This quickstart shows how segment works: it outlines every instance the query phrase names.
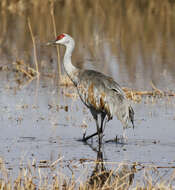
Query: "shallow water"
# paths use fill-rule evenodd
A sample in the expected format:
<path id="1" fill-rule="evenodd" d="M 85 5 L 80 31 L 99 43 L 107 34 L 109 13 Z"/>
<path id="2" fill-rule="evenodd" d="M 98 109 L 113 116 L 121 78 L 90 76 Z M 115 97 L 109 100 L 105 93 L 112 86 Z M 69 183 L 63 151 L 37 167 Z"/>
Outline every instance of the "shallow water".
<path id="1" fill-rule="evenodd" d="M 92 168 L 93 164 L 88 163 L 96 159 L 98 153 L 92 149 L 97 149 L 98 145 L 95 138 L 87 144 L 77 140 L 81 139 L 84 131 L 82 125 L 87 125 L 87 135 L 96 130 L 94 122 L 89 112 L 81 102 L 79 98 L 74 99 L 63 95 L 62 92 L 71 93 L 76 91 L 71 87 L 56 87 L 52 79 L 45 81 L 41 78 L 37 85 L 37 80 L 32 81 L 29 85 L 19 90 L 15 90 L 14 84 L 12 87 L 10 81 L 6 80 L 1 80 L 0 91 L 1 95 L 0 104 L 0 119 L 1 123 L 0 128 L 0 154 L 13 177 L 17 175 L 19 167 L 25 167 L 35 161 L 36 167 L 48 168 L 49 164 L 61 158 L 61 165 L 66 175 L 71 175 L 70 170 L 66 167 L 69 163 L 72 168 L 76 164 L 75 174 L 78 175 L 82 168 Z M 105 131 L 104 141 L 109 141 L 102 146 L 104 160 L 107 161 L 106 168 L 117 167 L 119 163 L 124 162 L 130 165 L 134 162 L 138 162 L 143 166 L 155 165 L 161 167 L 169 167 L 174 166 L 175 160 L 175 152 L 174 148 L 175 144 L 175 140 L 174 136 L 175 132 L 174 124 L 175 114 L 175 103 L 174 98 L 156 98 L 148 97 L 142 99 L 141 103 L 132 103 L 135 111 L 135 129 L 127 129 L 126 134 L 128 139 L 124 144 L 111 142 L 116 136 L 121 137 L 123 133 L 121 123 L 115 118 L 107 124 Z M 80 160 L 86 159 L 81 165 Z M 4 78 L 5 73 L 0 76 Z M 60 164 L 55 165 L 59 168 Z M 43 159 L 46 162 L 42 163 Z"/>

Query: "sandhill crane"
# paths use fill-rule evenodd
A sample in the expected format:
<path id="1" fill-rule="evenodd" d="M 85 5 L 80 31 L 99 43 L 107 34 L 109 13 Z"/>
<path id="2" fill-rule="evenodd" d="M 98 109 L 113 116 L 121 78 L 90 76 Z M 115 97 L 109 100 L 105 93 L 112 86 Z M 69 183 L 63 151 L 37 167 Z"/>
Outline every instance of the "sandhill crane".
<path id="1" fill-rule="evenodd" d="M 129 121 L 131 122 L 134 129 L 134 112 L 131 106 L 126 98 L 124 93 L 119 84 L 112 79 L 112 78 L 94 70 L 86 70 L 80 69 L 76 67 L 72 64 L 71 59 L 72 53 L 74 49 L 75 43 L 73 38 L 67 34 L 63 33 L 57 37 L 55 41 L 47 43 L 47 45 L 55 44 L 55 45 L 59 44 L 64 45 L 66 49 L 64 57 L 63 62 L 64 67 L 67 74 L 76 87 L 81 100 L 89 109 L 96 123 L 97 132 L 91 135 L 87 136 L 86 137 L 85 132 L 83 136 L 83 141 L 86 141 L 94 136 L 98 135 L 99 144 L 101 142 L 105 125 L 104 120 L 108 121 L 112 119 L 115 114 L 119 120 L 120 120 L 123 126 L 123 129 L 127 128 Z M 99 115 L 101 118 L 101 124 L 99 125 L 98 119 Z"/>

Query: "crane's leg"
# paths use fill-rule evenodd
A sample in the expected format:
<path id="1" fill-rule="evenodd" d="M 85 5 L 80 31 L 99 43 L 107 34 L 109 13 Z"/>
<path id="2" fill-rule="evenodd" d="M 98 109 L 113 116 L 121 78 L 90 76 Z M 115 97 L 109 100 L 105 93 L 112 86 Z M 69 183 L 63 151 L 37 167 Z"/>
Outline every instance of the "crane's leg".
<path id="1" fill-rule="evenodd" d="M 98 136 L 99 143 L 99 147 L 101 145 L 103 136 L 104 125 L 102 124 L 104 124 L 104 120 L 106 116 L 106 114 L 105 113 L 101 113 L 100 117 L 101 115 L 101 124 L 100 129 L 97 121 L 96 123 Z"/>
<path id="2" fill-rule="evenodd" d="M 102 139 L 102 135 L 101 135 L 103 131 L 101 131 L 101 127 L 100 129 L 98 121 L 98 115 L 96 121 L 95 119 L 96 123 L 97 131 L 98 136 L 99 146 L 101 146 Z"/>
<path id="3" fill-rule="evenodd" d="M 91 138 L 99 134 L 100 132 L 100 128 L 98 122 L 98 116 L 96 114 L 92 114 L 94 119 L 95 119 L 95 121 L 97 128 L 97 132 L 92 134 L 93 135 L 85 136 L 86 134 L 86 132 L 83 136 L 83 141 L 86 141 Z"/>
<path id="4" fill-rule="evenodd" d="M 99 128 L 98 118 L 97 114 L 94 114 L 91 110 L 91 112 L 96 123 L 97 131 L 97 132 L 91 135 L 87 136 L 85 136 L 86 134 L 83 135 L 83 141 L 86 141 L 91 138 L 97 135 L 98 135 L 99 139 L 100 143 L 101 142 L 100 133 L 102 133 L 100 126 Z"/>
<path id="5" fill-rule="evenodd" d="M 106 114 L 105 113 L 101 113 L 101 125 L 100 129 L 101 133 L 103 133 L 106 122 L 104 124 L 104 120 L 106 116 Z"/>
<path id="6" fill-rule="evenodd" d="M 86 134 L 86 132 L 83 136 L 83 141 L 86 141 L 91 138 L 97 135 L 98 135 L 99 140 L 99 144 L 101 144 L 102 139 L 103 135 L 103 133 L 106 122 L 104 124 L 104 120 L 106 116 L 106 114 L 105 113 L 101 113 L 101 125 L 99 128 L 98 118 L 97 114 L 95 114 L 91 112 L 96 123 L 97 131 L 98 132 L 91 134 L 93 135 L 85 136 Z"/>

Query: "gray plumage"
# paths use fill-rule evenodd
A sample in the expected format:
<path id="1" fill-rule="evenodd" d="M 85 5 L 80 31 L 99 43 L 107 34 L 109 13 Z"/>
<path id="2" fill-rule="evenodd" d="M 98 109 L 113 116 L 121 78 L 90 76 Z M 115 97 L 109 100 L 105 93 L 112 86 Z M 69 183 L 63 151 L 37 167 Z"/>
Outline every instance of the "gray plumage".
<path id="1" fill-rule="evenodd" d="M 57 38 L 52 44 L 61 44 L 66 46 L 66 50 L 63 62 L 65 70 L 67 74 L 77 88 L 78 93 L 82 101 L 90 110 L 94 119 L 95 119 L 97 128 L 97 132 L 93 134 L 86 137 L 84 133 L 83 140 L 85 141 L 94 136 L 98 134 L 99 140 L 99 144 L 101 141 L 104 128 L 104 119 L 107 118 L 107 121 L 111 120 L 115 114 L 122 124 L 124 129 L 128 127 L 129 122 L 131 121 L 134 128 L 134 112 L 131 106 L 126 98 L 124 93 L 119 84 L 112 79 L 112 78 L 105 75 L 99 72 L 92 70 L 82 70 L 75 67 L 71 62 L 71 58 L 72 52 L 74 48 L 75 43 L 72 37 L 67 34 L 60 34 Z M 101 123 L 99 126 L 98 117 L 99 115 L 101 118 Z"/>
<path id="2" fill-rule="evenodd" d="M 116 115 L 118 119 L 122 122 L 123 128 L 127 128 L 129 121 L 133 122 L 134 118 L 134 114 L 133 110 L 125 96 L 124 92 L 123 91 L 117 82 L 115 82 L 112 78 L 105 75 L 99 72 L 92 70 L 84 70 L 79 73 L 79 80 L 77 84 L 77 87 L 78 93 L 83 103 L 90 109 L 93 116 L 103 113 L 107 116 L 108 120 L 108 121 L 112 119 L 114 115 Z"/>

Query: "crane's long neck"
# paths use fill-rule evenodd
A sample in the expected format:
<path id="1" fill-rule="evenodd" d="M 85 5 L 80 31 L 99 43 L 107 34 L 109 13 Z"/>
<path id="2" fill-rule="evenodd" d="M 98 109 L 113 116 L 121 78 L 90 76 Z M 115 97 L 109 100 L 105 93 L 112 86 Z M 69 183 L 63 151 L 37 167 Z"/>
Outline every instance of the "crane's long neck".
<path id="1" fill-rule="evenodd" d="M 66 49 L 64 57 L 63 62 L 64 67 L 67 74 L 74 84 L 76 85 L 78 81 L 78 77 L 77 77 L 79 70 L 79 69 L 75 67 L 72 63 L 71 59 L 72 53 L 74 49 L 75 44 L 73 39 L 70 41 L 72 42 L 66 45 Z"/>

